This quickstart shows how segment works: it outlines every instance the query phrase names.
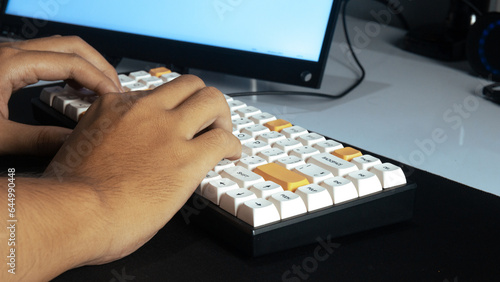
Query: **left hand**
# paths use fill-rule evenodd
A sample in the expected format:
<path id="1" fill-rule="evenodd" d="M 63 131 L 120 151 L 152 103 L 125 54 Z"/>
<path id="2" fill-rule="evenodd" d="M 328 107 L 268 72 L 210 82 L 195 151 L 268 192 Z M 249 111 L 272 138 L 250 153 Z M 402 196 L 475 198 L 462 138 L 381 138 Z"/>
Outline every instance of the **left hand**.
<path id="1" fill-rule="evenodd" d="M 123 92 L 115 70 L 95 49 L 78 37 L 72 36 L 65 37 L 54 36 L 52 37 L 23 41 L 0 43 L 0 155 L 11 154 L 54 155 L 72 131 L 66 128 L 50 126 L 34 126 L 17 123 L 9 120 L 8 102 L 12 93 L 28 85 L 33 84 L 41 80 L 53 81 L 58 80 L 65 80 L 73 86 L 85 87 L 99 94 L 103 94 L 111 92 Z"/>

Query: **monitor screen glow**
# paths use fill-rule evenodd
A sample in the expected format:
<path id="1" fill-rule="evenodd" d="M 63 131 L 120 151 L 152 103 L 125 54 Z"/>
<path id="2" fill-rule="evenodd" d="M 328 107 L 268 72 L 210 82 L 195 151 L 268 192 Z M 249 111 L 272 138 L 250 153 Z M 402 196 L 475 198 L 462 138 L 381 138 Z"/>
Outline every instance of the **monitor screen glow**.
<path id="1" fill-rule="evenodd" d="M 39 28 L 61 34 L 68 26 L 78 27 L 81 32 L 76 34 L 90 39 L 91 43 L 97 41 L 99 31 L 101 35 L 122 34 L 131 35 L 130 40 L 134 40 L 135 35 L 142 43 L 145 38 L 151 38 L 155 44 L 161 40 L 170 43 L 164 45 L 171 50 L 176 50 L 174 45 L 179 42 L 183 46 L 193 46 L 197 59 L 202 61 L 204 51 L 200 47 L 207 47 L 208 53 L 222 56 L 227 53 L 228 59 L 221 57 L 221 65 L 214 69 L 239 74 L 234 66 L 224 66 L 239 55 L 246 58 L 251 54 L 257 54 L 255 62 L 266 62 L 263 58 L 270 58 L 269 63 L 278 68 L 284 68 L 281 62 L 303 61 L 305 66 L 302 71 L 314 72 L 310 66 L 315 63 L 322 65 L 322 57 L 331 40 L 330 35 L 333 31 L 332 22 L 335 22 L 337 1 L 327 0 L 304 1 L 300 0 L 226 0 L 192 1 L 157 0 L 142 1 L 130 0 L 91 0 L 81 1 L 59 0 L 9 0 L 4 4 L 3 13 L 10 18 L 17 18 L 19 23 L 25 23 L 20 29 L 27 28 L 26 24 L 44 24 Z M 265 79 L 280 81 L 277 77 L 269 76 Z M 188 59 L 183 67 L 190 67 Z M 195 62 L 195 68 L 204 63 Z M 183 52 L 176 52 L 173 56 L 179 56 Z M 176 57 L 173 61 L 183 61 Z M 251 62 L 251 58 L 241 62 Z M 97 46 L 104 45 L 97 42 Z"/>

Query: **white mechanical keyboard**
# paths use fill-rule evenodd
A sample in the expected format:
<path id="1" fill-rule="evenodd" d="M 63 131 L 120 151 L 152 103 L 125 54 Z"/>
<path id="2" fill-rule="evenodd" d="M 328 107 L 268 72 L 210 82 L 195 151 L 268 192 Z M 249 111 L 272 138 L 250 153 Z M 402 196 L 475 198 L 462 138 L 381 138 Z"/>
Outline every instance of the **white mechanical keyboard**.
<path id="1" fill-rule="evenodd" d="M 195 221 L 219 237 L 223 236 L 227 242 L 248 254 L 256 256 L 314 242 L 320 236 L 341 236 L 407 220 L 412 217 L 416 185 L 406 179 L 403 168 L 374 154 L 366 154 L 359 150 L 289 122 L 229 96 L 225 96 L 231 111 L 234 135 L 241 141 L 243 153 L 241 159 L 234 161 L 224 159 L 208 173 L 184 208 L 180 211 L 188 223 Z M 33 101 L 35 116 L 40 120 L 49 120 L 49 123 L 74 127 L 97 97 L 94 93 L 77 92 L 67 87 L 55 86 L 42 89 L 39 101 Z M 140 71 L 118 76 L 126 91 L 153 89 L 180 76 L 163 67 L 148 71 Z"/>

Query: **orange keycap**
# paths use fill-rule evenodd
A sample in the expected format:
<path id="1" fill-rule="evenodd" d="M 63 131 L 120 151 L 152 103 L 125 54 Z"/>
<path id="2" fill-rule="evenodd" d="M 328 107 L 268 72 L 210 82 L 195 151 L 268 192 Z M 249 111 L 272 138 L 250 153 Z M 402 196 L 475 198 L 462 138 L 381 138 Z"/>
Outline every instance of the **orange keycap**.
<path id="1" fill-rule="evenodd" d="M 283 129 L 289 127 L 293 126 L 292 125 L 291 123 L 285 120 L 281 119 L 277 119 L 266 123 L 264 125 L 270 129 L 271 131 L 275 131 L 279 132 Z"/>
<path id="2" fill-rule="evenodd" d="M 351 147 L 347 147 L 339 149 L 338 149 L 331 153 L 334 155 L 338 157 L 347 161 L 351 161 L 353 158 L 357 157 L 362 156 L 362 153 L 358 150 L 355 149 Z"/>
<path id="3" fill-rule="evenodd" d="M 171 70 L 167 68 L 163 67 L 160 67 L 156 68 L 150 69 L 149 73 L 153 76 L 160 77 L 165 74 L 170 73 L 171 73 Z"/>
<path id="4" fill-rule="evenodd" d="M 80 120 L 86 112 L 87 111 L 82 112 L 78 117 L 78 121 L 80 121 Z"/>
<path id="5" fill-rule="evenodd" d="M 298 188 L 302 186 L 310 184 L 308 180 L 303 176 L 297 173 L 291 171 L 277 164 L 273 163 L 269 163 L 258 167 L 253 170 L 254 173 L 258 174 L 263 177 L 267 181 L 272 181 L 280 185 L 284 190 L 288 190 L 294 192 Z"/>

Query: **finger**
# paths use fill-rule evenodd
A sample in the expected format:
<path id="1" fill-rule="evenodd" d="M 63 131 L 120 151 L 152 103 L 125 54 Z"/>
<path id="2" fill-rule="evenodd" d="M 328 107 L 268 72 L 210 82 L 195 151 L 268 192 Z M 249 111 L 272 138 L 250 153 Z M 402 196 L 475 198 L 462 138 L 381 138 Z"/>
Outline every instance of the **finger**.
<path id="1" fill-rule="evenodd" d="M 53 156 L 57 152 L 72 131 L 70 129 L 52 126 L 35 126 L 22 124 L 7 120 L 1 121 L 2 127 L 2 133 L 0 133 L 0 154 L 21 154 L 26 155 Z"/>
<path id="2" fill-rule="evenodd" d="M 174 80 L 159 87 L 154 90 L 146 99 L 153 105 L 159 105 L 168 110 L 175 108 L 183 102 L 189 97 L 200 90 L 206 87 L 203 81 L 199 78 L 193 75 L 182 75 Z"/>
<path id="3" fill-rule="evenodd" d="M 13 46 L 26 50 L 39 51 L 48 51 L 64 53 L 73 53 L 78 55 L 92 64 L 98 69 L 102 71 L 107 77 L 113 81 L 117 88 L 121 89 L 122 88 L 115 69 L 99 52 L 79 37 L 75 36 L 67 36 L 63 37 L 59 36 L 53 36 L 44 38 L 22 41 Z"/>
<path id="4" fill-rule="evenodd" d="M 225 99 L 220 91 L 212 87 L 206 87 L 192 95 L 176 108 L 168 113 L 174 119 L 178 122 L 178 131 L 184 132 L 186 139 L 189 140 L 193 138 L 195 134 L 208 127 L 215 128 L 221 128 L 231 133 L 232 127 L 230 110 Z"/>
<path id="5" fill-rule="evenodd" d="M 12 59 L 1 65 L 2 68 L 7 67 L 6 72 L 10 74 L 7 78 L 14 91 L 19 89 L 27 85 L 35 83 L 41 80 L 50 80 L 48 81 L 73 79 L 81 85 L 100 94 L 119 91 L 114 82 L 106 76 L 98 69 L 86 60 L 79 56 L 74 54 L 58 53 L 47 51 L 26 51 L 18 50 Z"/>
<path id="6" fill-rule="evenodd" d="M 197 155 L 192 159 L 197 159 L 198 161 L 192 163 L 193 167 L 193 171 L 201 171 L 206 172 L 212 169 L 223 158 L 234 160 L 240 158 L 241 154 L 241 143 L 232 133 L 219 128 L 215 128 L 204 133 L 189 141 L 188 144 L 194 148 L 193 151 Z"/>

